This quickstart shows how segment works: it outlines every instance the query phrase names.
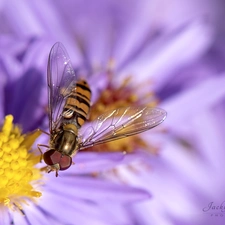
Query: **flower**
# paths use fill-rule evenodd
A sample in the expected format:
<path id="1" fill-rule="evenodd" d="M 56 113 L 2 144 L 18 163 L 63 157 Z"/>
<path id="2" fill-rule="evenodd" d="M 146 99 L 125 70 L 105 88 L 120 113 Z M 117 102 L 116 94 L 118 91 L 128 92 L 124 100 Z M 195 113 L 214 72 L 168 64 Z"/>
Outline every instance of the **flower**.
<path id="1" fill-rule="evenodd" d="M 46 174 L 40 169 L 46 165 L 42 163 L 38 163 L 34 166 L 40 174 L 41 171 L 41 177 L 37 180 L 38 184 L 38 188 L 39 198 L 30 198 L 26 195 L 17 196 L 19 203 L 14 202 L 14 199 L 11 200 L 13 207 L 9 208 L 3 202 L 1 205 L 2 224 L 35 224 L 33 223 L 49 224 L 49 222 L 53 224 L 89 224 L 90 220 L 94 224 L 107 224 L 110 220 L 114 224 L 121 224 L 132 223 L 132 219 L 127 215 L 123 205 L 145 199 L 150 197 L 150 194 L 141 189 L 110 181 L 101 176 L 102 172 L 113 168 L 122 163 L 127 163 L 131 160 L 138 158 L 139 154 L 135 152 L 125 157 L 123 161 L 124 156 L 124 152 L 108 153 L 101 153 L 86 152 L 76 155 L 75 164 L 71 169 L 60 174 L 57 180 L 53 174 Z M 5 47 L 7 42 L 10 51 L 6 53 L 6 57 L 1 57 L 1 63 L 3 67 L 1 79 L 5 79 L 1 90 L 2 94 L 3 114 L 13 114 L 17 124 L 22 127 L 24 132 L 29 132 L 37 128 L 41 128 L 46 129 L 46 108 L 47 102 L 45 76 L 44 67 L 39 65 L 44 62 L 43 57 L 47 62 L 47 57 L 43 56 L 47 46 L 46 42 L 29 39 L 24 40 L 18 45 L 14 43 L 12 39 L 6 39 L 0 45 Z M 43 135 L 35 142 L 47 144 L 47 138 Z M 38 51 L 41 45 L 44 48 L 40 58 Z M 36 145 L 33 145 L 32 152 L 36 153 Z M 97 92 L 95 89 L 92 93 L 96 96 Z M 17 65 L 11 69 L 10 65 Z M 63 178 L 63 182 L 59 181 Z M 27 145 L 27 150 L 30 150 Z M 58 211 L 62 212 L 59 215 Z"/>
<path id="2" fill-rule="evenodd" d="M 86 154 L 85 158 L 77 159 L 77 174 L 86 174 L 89 176 L 76 176 L 76 174 L 70 172 L 62 175 L 63 183 L 58 179 L 51 175 L 43 174 L 39 164 L 40 157 L 29 150 L 35 139 L 42 133 L 38 130 L 32 134 L 22 135 L 20 128 L 12 124 L 13 116 L 6 116 L 4 124 L 0 133 L 1 175 L 0 174 L 1 181 L 0 185 L 1 193 L 0 201 L 1 217 L 5 224 L 13 223 L 14 224 L 33 224 L 40 220 L 43 224 L 56 223 L 56 221 L 62 224 L 77 222 L 87 224 L 91 217 L 94 223 L 106 223 L 108 218 L 105 216 L 109 212 L 105 211 L 103 206 L 102 210 L 103 214 L 100 213 L 101 204 L 105 205 L 109 201 L 115 208 L 118 204 L 118 199 L 122 203 L 144 199 L 149 196 L 148 193 L 140 189 L 131 188 L 107 182 L 103 180 L 91 175 L 90 171 L 98 171 L 97 167 L 93 165 L 92 161 L 96 156 Z M 109 167 L 110 161 L 117 161 L 122 158 L 118 154 L 104 155 L 104 154 L 99 157 L 102 167 L 106 162 Z M 64 213 L 58 215 L 58 212 L 52 209 L 57 209 Z M 89 213 L 89 217 L 84 217 L 87 209 Z M 119 218 L 114 221 L 123 221 L 123 218 Z M 66 208 L 63 210 L 62 205 Z"/>
<path id="3" fill-rule="evenodd" d="M 13 119 L 12 115 L 5 116 L 5 121 L 0 134 L 1 164 L 1 175 L 0 192 L 1 194 L 0 199 L 0 203 L 12 209 L 17 208 L 22 211 L 21 201 L 20 203 L 21 198 L 23 199 L 22 201 L 26 202 L 27 197 L 30 201 L 35 197 L 40 197 L 41 193 L 33 188 L 36 182 L 41 178 L 41 174 L 39 170 L 35 166 L 40 158 L 28 152 L 28 150 L 34 141 L 40 134 L 38 131 L 32 134 L 33 135 L 22 136 L 19 127 L 13 127 L 12 123 Z"/>
<path id="4" fill-rule="evenodd" d="M 26 147 L 26 151 L 29 156 L 26 160 L 29 165 L 32 154 L 39 155 L 38 157 L 34 156 L 36 162 L 31 165 L 35 166 L 34 170 L 38 172 L 40 176 L 37 180 L 37 189 L 33 185 L 33 181 L 27 181 L 32 193 L 39 193 L 40 196 L 30 196 L 26 193 L 10 198 L 11 207 L 3 201 L 0 208 L 1 218 L 0 224 L 50 224 L 72 224 L 76 223 L 81 224 L 89 224 L 90 220 L 94 224 L 106 224 L 110 221 L 115 224 L 121 224 L 132 223 L 131 218 L 126 213 L 123 205 L 145 199 L 150 197 L 150 194 L 141 189 L 109 181 L 101 177 L 101 173 L 106 170 L 110 170 L 121 163 L 129 163 L 129 161 L 139 157 L 136 152 L 124 158 L 124 152 L 110 153 L 101 153 L 85 152 L 77 155 L 75 160 L 75 166 L 72 166 L 70 170 L 60 173 L 57 180 L 53 173 L 47 174 L 41 169 L 46 165 L 43 163 L 38 163 L 40 158 L 40 154 L 37 150 L 36 144 L 34 144 L 30 154 L 31 143 L 35 142 L 33 137 Z M 7 49 L 4 56 L 1 57 L 1 81 L 1 100 L 2 106 L 1 121 L 5 114 L 12 114 L 17 125 L 22 127 L 24 134 L 17 138 L 30 137 L 27 133 L 32 131 L 37 128 L 47 129 L 47 121 L 46 116 L 47 112 L 46 74 L 43 63 L 46 67 L 47 55 L 50 49 L 49 42 L 40 41 L 36 39 L 29 38 L 18 40 L 16 44 L 11 37 L 5 37 L 0 43 L 1 46 Z M 35 143 L 42 143 L 47 144 L 47 137 L 43 134 Z M 10 192 L 6 195 L 11 196 L 15 194 Z M 40 46 L 43 51 L 38 53 Z M 94 96 L 97 93 L 94 89 Z M 16 124 L 15 129 L 19 129 Z"/>
<path id="5" fill-rule="evenodd" d="M 224 130 L 223 119 L 224 109 L 223 105 L 224 91 L 223 85 L 224 81 L 224 51 L 223 44 L 224 35 L 220 25 L 223 20 L 223 2 L 206 0 L 203 5 L 201 1 L 167 1 L 141 1 L 127 0 L 122 2 L 97 0 L 92 2 L 80 1 L 58 1 L 53 3 L 42 1 L 37 4 L 26 1 L 22 3 L 14 2 L 14 7 L 19 9 L 15 15 L 9 0 L 2 7 L 2 15 L 7 21 L 1 29 L 10 33 L 12 40 L 19 42 L 18 38 L 30 43 L 31 49 L 38 45 L 44 52 L 47 45 L 51 46 L 54 42 L 59 41 L 64 43 L 78 72 L 88 77 L 93 85 L 95 102 L 99 97 L 98 91 L 99 83 L 95 86 L 99 73 L 101 78 L 106 79 L 108 71 L 113 71 L 113 77 L 112 81 L 114 90 L 124 81 L 124 77 L 133 76 L 130 85 L 136 87 L 139 97 L 140 83 L 151 80 L 153 84 L 149 90 L 157 94 L 160 104 L 170 113 L 164 125 L 168 128 L 164 135 L 157 133 L 143 134 L 142 138 L 151 144 L 159 146 L 160 150 L 157 155 L 142 154 L 141 161 L 137 160 L 128 167 L 119 166 L 113 173 L 107 171 L 101 175 L 106 179 L 118 182 L 118 176 L 127 183 L 151 190 L 153 197 L 150 201 L 120 210 L 116 206 L 115 211 L 119 217 L 127 219 L 126 215 L 130 216 L 129 220 L 120 220 L 121 224 L 148 224 L 209 224 L 209 218 L 202 212 L 202 208 L 208 205 L 208 201 L 220 201 L 224 195 L 222 188 L 224 186 L 223 171 L 224 146 L 222 134 Z M 77 155 L 76 160 L 88 158 L 92 162 L 97 164 L 100 170 L 104 167 L 96 161 L 90 153 Z M 42 72 L 40 60 L 34 60 L 33 65 Z M 212 217 L 212 224 L 225 222 L 219 218 Z M 101 85 L 101 90 L 106 89 L 107 81 Z M 94 172 L 86 168 L 81 164 L 85 171 Z M 26 60 L 21 53 L 19 59 Z M 104 157 L 109 160 L 112 153 Z M 109 212 L 110 206 L 103 208 Z M 43 218 L 39 213 L 36 218 Z M 127 157 L 135 157 L 134 153 Z M 30 15 L 29 21 L 26 15 Z M 44 11 L 46 15 L 43 20 Z"/>
<path id="6" fill-rule="evenodd" d="M 132 79 L 133 78 L 129 77 L 123 81 L 120 85 L 116 86 L 109 82 L 108 83 L 101 92 L 96 102 L 91 106 L 91 112 L 89 120 L 92 121 L 100 115 L 104 114 L 105 110 L 109 111 L 123 107 L 136 106 L 141 106 L 145 105 L 151 107 L 157 106 L 157 102 L 156 98 L 152 92 L 147 92 L 148 88 L 147 85 L 151 84 L 140 84 L 139 86 L 131 87 Z M 94 146 L 89 149 L 91 151 L 117 151 L 132 152 L 140 148 L 145 149 L 149 151 L 154 151 L 155 149 L 146 143 L 143 138 L 139 135 L 134 135 L 136 136 L 131 136 L 124 139 L 115 140 L 115 141 L 102 144 L 98 146 Z M 141 93 L 138 94 L 134 92 L 140 87 L 145 90 Z M 113 77 L 113 71 L 111 71 L 105 76 Z"/>

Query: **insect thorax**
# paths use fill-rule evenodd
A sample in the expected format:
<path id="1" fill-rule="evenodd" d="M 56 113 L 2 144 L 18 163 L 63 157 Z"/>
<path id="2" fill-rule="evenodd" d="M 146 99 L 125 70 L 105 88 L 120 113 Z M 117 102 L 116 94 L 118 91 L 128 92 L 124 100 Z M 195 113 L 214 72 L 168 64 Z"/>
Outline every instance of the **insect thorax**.
<path id="1" fill-rule="evenodd" d="M 78 141 L 77 133 L 78 131 L 77 127 L 73 124 L 66 124 L 62 126 L 58 129 L 58 130 L 53 136 L 50 144 L 52 148 L 62 153 L 62 154 L 69 155 L 69 156 L 73 155 L 76 149 L 77 149 Z"/>

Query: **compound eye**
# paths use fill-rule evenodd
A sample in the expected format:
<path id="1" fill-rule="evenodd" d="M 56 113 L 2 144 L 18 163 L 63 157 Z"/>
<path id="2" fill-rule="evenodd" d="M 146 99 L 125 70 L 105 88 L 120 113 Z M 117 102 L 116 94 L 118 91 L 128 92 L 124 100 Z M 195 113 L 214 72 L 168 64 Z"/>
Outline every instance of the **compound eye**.
<path id="1" fill-rule="evenodd" d="M 46 152 L 45 152 L 43 156 L 44 160 L 47 165 L 53 165 L 59 163 L 60 159 L 61 159 L 62 155 L 61 153 L 55 150 L 50 150 Z"/>
<path id="2" fill-rule="evenodd" d="M 65 170 L 69 168 L 71 166 L 72 162 L 72 158 L 71 157 L 66 155 L 62 155 L 62 156 L 59 163 L 60 169 L 61 170 Z"/>

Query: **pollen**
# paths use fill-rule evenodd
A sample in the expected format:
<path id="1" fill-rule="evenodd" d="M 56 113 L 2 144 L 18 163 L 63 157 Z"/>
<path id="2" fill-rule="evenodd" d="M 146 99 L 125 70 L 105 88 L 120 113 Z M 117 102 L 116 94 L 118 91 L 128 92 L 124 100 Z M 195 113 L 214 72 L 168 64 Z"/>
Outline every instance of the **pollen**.
<path id="1" fill-rule="evenodd" d="M 6 206 L 10 208 L 17 208 L 22 210 L 22 204 L 41 196 L 41 192 L 37 191 L 34 187 L 40 179 L 42 175 L 39 169 L 35 168 L 35 166 L 40 160 L 40 158 L 29 151 L 31 147 L 36 139 L 41 133 L 40 131 L 36 131 L 32 133 L 24 135 L 21 134 L 21 129 L 13 124 L 13 115 L 9 115 L 5 117 L 4 123 L 0 131 L 0 205 Z"/>
<path id="2" fill-rule="evenodd" d="M 134 86 L 131 85 L 132 78 L 129 76 L 118 86 L 114 86 L 110 81 L 105 90 L 103 90 L 97 102 L 92 106 L 91 111 L 90 120 L 94 120 L 98 116 L 108 111 L 122 107 L 136 106 L 145 105 L 152 107 L 157 107 L 158 101 L 153 92 L 149 91 L 151 84 L 145 82 L 145 83 Z M 90 148 L 90 151 L 94 150 L 95 151 L 119 151 L 126 152 L 130 153 L 139 148 L 147 150 L 153 153 L 157 153 L 157 149 L 153 146 L 149 146 L 143 139 L 140 134 L 132 136 L 103 144 Z"/>

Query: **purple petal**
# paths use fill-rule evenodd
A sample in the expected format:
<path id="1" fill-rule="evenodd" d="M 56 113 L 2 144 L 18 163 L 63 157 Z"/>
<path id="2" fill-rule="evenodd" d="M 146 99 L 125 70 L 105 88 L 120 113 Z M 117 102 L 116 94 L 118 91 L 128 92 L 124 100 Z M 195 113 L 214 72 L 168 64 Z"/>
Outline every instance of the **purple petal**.
<path id="1" fill-rule="evenodd" d="M 168 35 L 158 40 L 154 45 L 150 45 L 145 48 L 138 57 L 129 64 L 121 73 L 131 74 L 141 74 L 141 79 L 149 79 L 149 77 L 153 77 L 155 82 L 154 83 L 154 88 L 158 89 L 160 85 L 162 85 L 169 80 L 171 75 L 173 75 L 173 71 L 183 65 L 185 65 L 191 62 L 195 59 L 201 56 L 209 47 L 212 41 L 213 35 L 212 30 L 212 26 L 200 20 L 192 23 L 182 29 Z M 191 44 L 192 48 L 187 50 L 187 46 Z"/>
<path id="2" fill-rule="evenodd" d="M 18 124 L 22 125 L 24 132 L 30 131 L 36 129 L 41 120 L 46 116 L 43 110 L 39 105 L 42 88 L 44 83 L 42 74 L 36 70 L 32 68 L 26 72 L 20 79 L 15 82 L 8 83 L 5 90 L 6 95 L 5 96 L 5 114 L 12 114 L 14 117 L 14 123 L 18 123 Z"/>
<path id="3" fill-rule="evenodd" d="M 25 213 L 27 221 L 29 221 L 29 224 L 46 225 L 49 224 L 48 216 L 44 213 L 43 212 L 43 211 L 38 210 L 39 208 L 38 209 L 38 204 L 32 203 L 30 201 L 29 205 L 25 205 L 24 203 L 23 208 L 23 209 Z"/>
<path id="4" fill-rule="evenodd" d="M 72 165 L 68 170 L 64 172 L 64 171 L 61 173 L 68 174 L 79 174 L 92 173 L 104 171 L 115 168 L 117 166 L 122 164 L 126 164 L 143 156 L 142 155 L 138 150 L 137 152 L 125 154 L 121 152 L 117 152 L 111 153 L 110 152 L 106 153 L 100 153 L 82 152 L 78 152 L 78 153 L 73 159 L 76 165 Z"/>
<path id="5" fill-rule="evenodd" d="M 39 203 L 39 207 L 44 211 L 47 217 L 55 217 L 63 223 L 68 224 L 66 223 L 72 224 L 76 223 L 77 224 L 89 224 L 91 220 L 93 224 L 108 224 L 110 218 L 118 224 L 122 224 L 120 220 L 127 222 L 127 218 L 122 215 L 115 215 L 115 219 L 108 216 L 112 214 L 112 208 L 117 210 L 118 204 L 110 203 L 111 208 L 111 212 L 108 212 L 102 204 L 102 206 L 96 203 L 89 200 L 86 201 L 77 199 L 76 198 L 66 197 L 62 194 L 55 195 L 55 194 L 51 192 L 46 195 Z M 88 211 L 88 216 L 86 215 Z M 60 210 L 60 214 L 58 213 Z"/>
<path id="6" fill-rule="evenodd" d="M 124 156 L 124 154 L 120 152 L 114 153 L 94 153 L 86 152 L 88 153 L 79 152 L 73 159 L 73 160 L 75 163 L 75 165 L 71 167 L 71 170 L 67 172 L 70 173 L 78 173 L 80 174 L 85 173 L 96 172 L 106 170 L 114 167 L 123 160 Z"/>
<path id="7" fill-rule="evenodd" d="M 1 206 L 0 211 L 0 224 L 7 224 L 5 225 L 11 224 L 12 220 L 10 217 L 9 210 L 7 207 L 3 206 Z"/>
<path id="8" fill-rule="evenodd" d="M 30 224 L 26 217 L 21 214 L 21 212 L 17 211 L 13 211 L 11 212 L 12 216 L 12 221 L 10 222 L 14 222 L 11 224 L 19 225 L 23 224 L 24 225 L 30 225 Z"/>
<path id="9" fill-rule="evenodd" d="M 130 202 L 142 200 L 150 197 L 149 193 L 142 189 L 134 188 L 127 186 L 123 185 L 119 185 L 111 182 L 90 177 L 78 176 L 74 176 L 64 175 L 62 172 L 58 179 L 52 176 L 50 181 L 47 186 L 48 190 L 54 190 L 55 193 L 61 193 L 63 185 L 67 187 L 67 194 L 65 193 L 65 197 L 67 196 L 74 197 L 78 199 L 85 199 L 95 201 L 109 201 L 113 202 L 117 201 L 124 202 Z M 57 187 L 56 185 L 57 182 Z"/>
<path id="10" fill-rule="evenodd" d="M 216 102 L 220 102 L 225 96 L 225 91 L 224 87 L 225 77 L 224 76 L 208 79 L 196 86 L 187 90 L 180 94 L 173 97 L 163 104 L 162 103 L 162 108 L 166 109 L 168 113 L 168 117 L 164 124 L 172 125 L 180 123 L 177 121 L 188 121 L 188 118 L 199 115 L 201 112 L 213 106 Z M 182 105 L 182 113 L 177 113 L 181 108 Z"/>

